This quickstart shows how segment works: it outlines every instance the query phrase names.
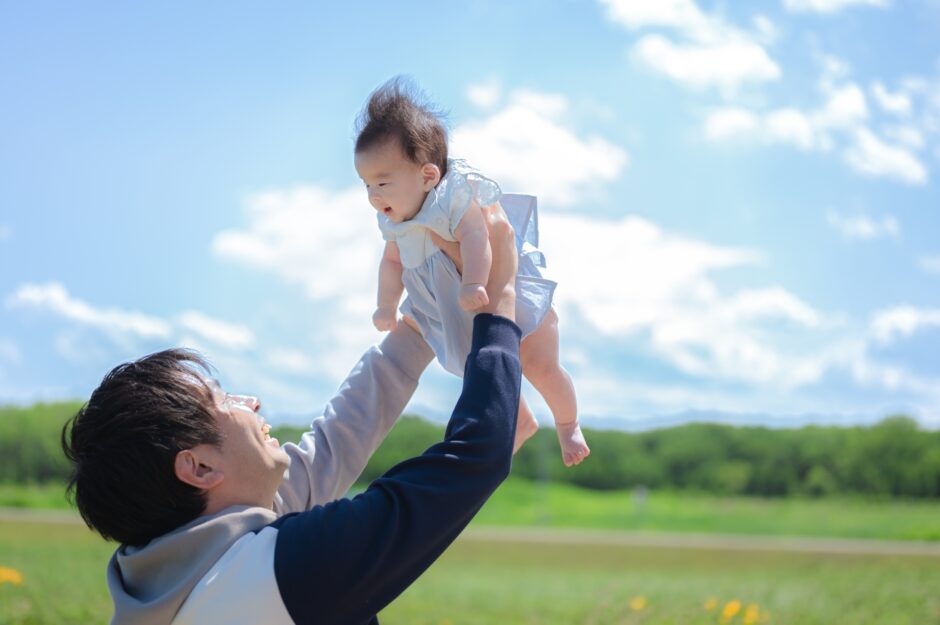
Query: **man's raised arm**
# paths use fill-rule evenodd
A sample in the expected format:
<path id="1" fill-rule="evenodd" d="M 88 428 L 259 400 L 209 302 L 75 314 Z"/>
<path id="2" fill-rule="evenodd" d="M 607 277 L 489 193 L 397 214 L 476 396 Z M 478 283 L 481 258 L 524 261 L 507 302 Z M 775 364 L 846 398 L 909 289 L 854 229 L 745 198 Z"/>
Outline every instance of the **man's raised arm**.
<path id="1" fill-rule="evenodd" d="M 341 497 L 361 474 L 369 459 L 392 427 L 416 389 L 419 377 L 433 357 L 433 353 L 417 332 L 400 323 L 379 345 L 371 347 L 356 364 L 335 395 L 325 407 L 323 415 L 314 420 L 309 431 L 304 434 L 299 445 L 289 444 L 283 445 L 291 459 L 290 467 L 276 497 L 275 511 L 281 514 L 306 510 L 317 504 L 325 503 Z"/>

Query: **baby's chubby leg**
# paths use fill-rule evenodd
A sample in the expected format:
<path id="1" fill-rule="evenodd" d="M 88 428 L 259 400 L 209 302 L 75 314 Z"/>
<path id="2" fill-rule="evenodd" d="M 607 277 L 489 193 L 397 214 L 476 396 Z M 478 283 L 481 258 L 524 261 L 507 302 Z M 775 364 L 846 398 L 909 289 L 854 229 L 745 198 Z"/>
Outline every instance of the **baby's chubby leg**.
<path id="1" fill-rule="evenodd" d="M 522 341 L 520 353 L 523 373 L 529 381 L 541 394 L 552 411 L 565 465 L 570 466 L 578 464 L 590 454 L 590 450 L 581 431 L 577 418 L 577 405 L 575 391 L 571 378 L 559 363 L 558 316 L 551 308 L 538 328 Z"/>
<path id="2" fill-rule="evenodd" d="M 515 435 L 513 450 L 514 455 L 527 440 L 533 436 L 538 429 L 539 425 L 533 413 L 527 404 L 524 397 L 520 394 L 520 400 Z"/>

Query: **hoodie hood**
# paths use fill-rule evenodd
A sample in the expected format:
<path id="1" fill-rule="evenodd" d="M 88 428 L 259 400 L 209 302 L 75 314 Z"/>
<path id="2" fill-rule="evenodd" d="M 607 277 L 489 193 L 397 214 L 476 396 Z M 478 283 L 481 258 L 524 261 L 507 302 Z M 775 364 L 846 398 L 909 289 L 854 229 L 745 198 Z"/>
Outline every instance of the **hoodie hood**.
<path id="1" fill-rule="evenodd" d="M 112 625 L 169 625 L 194 587 L 228 549 L 245 534 L 259 530 L 278 519 L 276 513 L 269 509 L 245 506 L 232 506 L 213 515 L 198 518 L 174 531 L 159 537 L 142 547 L 119 546 L 108 564 L 107 582 L 115 607 Z"/>

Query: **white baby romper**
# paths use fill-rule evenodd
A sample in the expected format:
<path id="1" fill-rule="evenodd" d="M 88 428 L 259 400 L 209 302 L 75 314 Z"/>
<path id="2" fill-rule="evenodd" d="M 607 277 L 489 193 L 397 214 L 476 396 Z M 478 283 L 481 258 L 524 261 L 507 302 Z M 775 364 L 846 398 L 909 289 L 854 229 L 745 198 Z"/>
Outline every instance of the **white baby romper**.
<path id="1" fill-rule="evenodd" d="M 445 176 L 428 195 L 419 212 L 411 220 L 395 223 L 379 212 L 378 220 L 384 239 L 397 242 L 403 267 L 403 282 L 407 295 L 400 307 L 401 313 L 414 319 L 442 366 L 447 370 L 462 377 L 472 338 L 472 320 L 476 313 L 463 310 L 459 303 L 460 276 L 452 260 L 433 243 L 430 234 L 431 230 L 447 241 L 456 241 L 454 231 L 474 199 L 479 206 L 487 206 L 499 200 L 515 232 L 519 261 L 516 285 L 516 321 L 525 337 L 536 329 L 550 308 L 556 283 L 542 277 L 538 267 L 545 267 L 544 257 L 538 249 L 538 231 L 536 197 L 523 195 L 502 194 L 498 185 L 471 168 L 462 160 L 449 159 Z"/>

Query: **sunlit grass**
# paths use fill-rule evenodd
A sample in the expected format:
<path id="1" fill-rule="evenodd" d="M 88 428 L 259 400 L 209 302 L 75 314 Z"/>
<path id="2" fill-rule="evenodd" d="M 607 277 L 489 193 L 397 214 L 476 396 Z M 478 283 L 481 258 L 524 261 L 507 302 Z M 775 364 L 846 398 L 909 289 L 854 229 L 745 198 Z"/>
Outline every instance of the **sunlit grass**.
<path id="1" fill-rule="evenodd" d="M 936 558 L 830 555 L 727 551 L 712 549 L 670 549 L 608 545 L 533 544 L 483 541 L 469 536 L 452 546 L 437 564 L 380 615 L 383 625 L 451 625 L 580 624 L 717 625 L 724 614 L 729 624 L 754 625 L 761 623 L 804 625 L 865 624 L 909 625 L 940 622 L 940 564 Z M 105 583 L 105 568 L 113 548 L 79 524 L 0 522 L 0 565 L 20 574 L 21 584 L 0 583 L 0 625 L 41 625 L 107 622 L 111 611 Z"/>

